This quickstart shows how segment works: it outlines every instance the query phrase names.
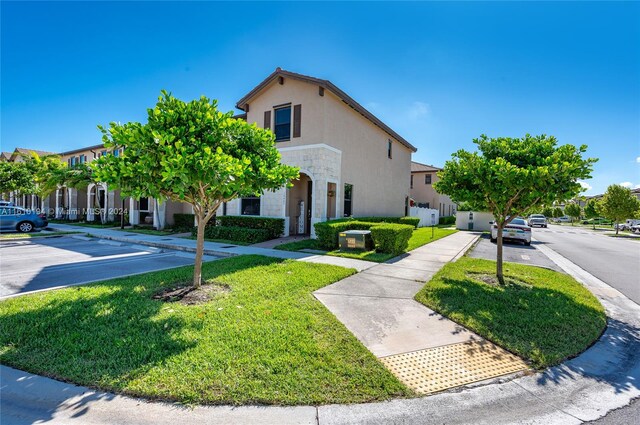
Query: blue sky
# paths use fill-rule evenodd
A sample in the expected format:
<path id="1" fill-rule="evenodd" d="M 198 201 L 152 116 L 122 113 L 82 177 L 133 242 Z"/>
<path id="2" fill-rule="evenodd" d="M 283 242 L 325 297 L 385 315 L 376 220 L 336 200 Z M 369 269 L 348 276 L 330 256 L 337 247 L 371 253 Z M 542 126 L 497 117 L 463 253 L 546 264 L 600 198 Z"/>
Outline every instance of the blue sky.
<path id="1" fill-rule="evenodd" d="M 526 133 L 555 135 L 561 143 L 589 144 L 588 155 L 599 158 L 587 194 L 601 193 L 612 182 L 640 187 L 640 3 L 364 3 L 170 3 L 166 2 L 122 3 L 13 3 L 1 2 L 1 150 L 13 150 L 15 146 L 58 151 L 101 143 L 96 125 L 145 119 L 146 109 L 154 104 L 161 88 L 187 100 L 203 95 L 218 99 L 222 110 L 232 110 L 236 101 L 277 67 L 333 81 L 419 149 L 413 160 L 441 166 L 457 148 L 473 149 L 472 139 L 482 134 L 517 137 Z"/>

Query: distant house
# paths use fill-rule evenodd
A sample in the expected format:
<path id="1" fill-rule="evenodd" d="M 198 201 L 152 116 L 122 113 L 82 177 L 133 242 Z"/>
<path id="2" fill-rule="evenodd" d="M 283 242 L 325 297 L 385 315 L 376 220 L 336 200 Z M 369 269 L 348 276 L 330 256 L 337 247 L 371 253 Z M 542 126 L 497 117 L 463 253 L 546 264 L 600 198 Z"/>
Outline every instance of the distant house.
<path id="1" fill-rule="evenodd" d="M 419 206 L 423 206 L 427 208 L 437 209 L 441 217 L 452 216 L 456 214 L 457 206 L 447 195 L 441 194 L 434 189 L 433 184 L 438 181 L 437 173 L 442 168 L 411 161 L 410 196 Z"/>

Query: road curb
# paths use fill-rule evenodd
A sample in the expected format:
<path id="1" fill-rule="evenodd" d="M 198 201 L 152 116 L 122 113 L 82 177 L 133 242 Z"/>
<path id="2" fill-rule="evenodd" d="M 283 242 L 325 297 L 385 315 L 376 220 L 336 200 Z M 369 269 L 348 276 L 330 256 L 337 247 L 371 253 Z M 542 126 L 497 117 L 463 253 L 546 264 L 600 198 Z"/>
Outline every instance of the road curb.
<path id="1" fill-rule="evenodd" d="M 450 262 L 455 262 L 462 257 L 475 245 L 482 235 L 482 233 L 478 233 L 475 238 L 472 239 L 468 244 L 464 246 L 461 250 Z"/>

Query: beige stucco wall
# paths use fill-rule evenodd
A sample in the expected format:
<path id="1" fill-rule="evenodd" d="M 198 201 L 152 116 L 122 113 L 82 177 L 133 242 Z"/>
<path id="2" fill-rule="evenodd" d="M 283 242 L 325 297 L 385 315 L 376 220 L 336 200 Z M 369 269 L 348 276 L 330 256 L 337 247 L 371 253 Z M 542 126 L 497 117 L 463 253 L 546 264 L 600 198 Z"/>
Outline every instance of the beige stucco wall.
<path id="1" fill-rule="evenodd" d="M 405 198 L 409 193 L 409 183 L 411 151 L 343 102 L 328 90 L 324 90 L 324 96 L 318 95 L 318 86 L 304 82 L 286 78 L 284 84 L 280 85 L 277 80 L 250 101 L 247 121 L 264 127 L 264 111 L 273 111 L 274 106 L 290 103 L 302 105 L 301 118 L 301 137 L 277 143 L 277 147 L 283 151 L 283 162 L 307 168 L 325 169 L 333 166 L 331 157 L 315 157 L 316 152 L 303 153 L 303 163 L 285 162 L 285 152 L 292 148 L 311 145 L 326 145 L 340 152 L 340 170 L 334 177 L 337 184 L 337 213 L 341 217 L 343 207 L 342 194 L 345 182 L 353 185 L 353 216 L 378 215 L 405 215 Z M 315 203 L 314 218 L 326 218 L 326 201 L 327 181 L 319 178 L 314 190 Z M 387 142 L 390 138 L 393 142 L 392 159 L 387 158 Z M 273 129 L 274 112 L 271 116 Z"/>
<path id="2" fill-rule="evenodd" d="M 449 196 L 441 194 L 435 191 L 433 184 L 439 180 L 437 174 L 434 170 L 433 172 L 413 172 L 413 186 L 410 190 L 410 196 L 417 203 L 429 203 L 429 208 L 437 209 L 443 217 L 454 215 L 456 211 L 456 204 L 451 200 Z M 425 174 L 431 174 L 432 177 L 431 184 L 425 184 Z"/>

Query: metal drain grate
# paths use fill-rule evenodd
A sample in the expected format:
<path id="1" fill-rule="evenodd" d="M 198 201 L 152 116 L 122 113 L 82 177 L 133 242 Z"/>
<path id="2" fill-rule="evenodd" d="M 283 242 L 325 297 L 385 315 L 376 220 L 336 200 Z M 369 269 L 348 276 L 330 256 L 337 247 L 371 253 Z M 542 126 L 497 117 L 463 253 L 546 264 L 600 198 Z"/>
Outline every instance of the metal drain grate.
<path id="1" fill-rule="evenodd" d="M 520 371 L 526 370 L 528 366 L 522 359 L 487 341 L 471 341 L 385 357 L 380 359 L 401 381 L 418 393 L 429 394 L 464 385 Z"/>

